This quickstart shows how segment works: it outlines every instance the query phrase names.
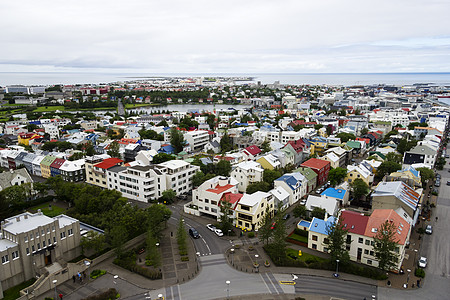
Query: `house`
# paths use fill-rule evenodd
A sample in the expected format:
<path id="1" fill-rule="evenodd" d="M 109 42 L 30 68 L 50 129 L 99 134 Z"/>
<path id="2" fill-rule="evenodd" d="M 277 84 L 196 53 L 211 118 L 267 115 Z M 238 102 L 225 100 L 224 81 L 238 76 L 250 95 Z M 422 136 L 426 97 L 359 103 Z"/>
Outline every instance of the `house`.
<path id="1" fill-rule="evenodd" d="M 310 144 L 303 139 L 297 139 L 299 140 L 292 141 L 288 141 L 285 146 L 284 148 L 287 149 L 291 149 L 294 154 L 294 166 L 298 166 L 309 156 L 310 152 Z"/>
<path id="2" fill-rule="evenodd" d="M 148 149 L 139 143 L 133 144 L 129 143 L 131 144 L 129 144 L 125 146 L 124 157 L 125 162 L 129 162 L 134 161 L 138 153 L 143 150 L 147 150 Z"/>
<path id="3" fill-rule="evenodd" d="M 61 158 L 57 158 L 51 163 L 50 168 L 50 176 L 53 177 L 59 175 L 60 175 L 61 171 L 60 172 L 60 167 L 62 166 L 65 161 L 65 160 Z"/>
<path id="4" fill-rule="evenodd" d="M 326 243 L 328 236 L 327 229 L 335 223 L 335 219 L 333 216 L 326 218 L 324 220 L 314 217 L 311 222 L 307 222 L 302 220 L 299 224 L 301 228 L 303 224 L 308 226 L 306 230 L 308 231 L 308 248 L 327 253 L 328 251 L 328 246 Z"/>
<path id="5" fill-rule="evenodd" d="M 34 133 L 22 133 L 18 135 L 18 144 L 22 144 L 27 146 L 30 145 L 30 141 L 32 141 L 36 139 L 41 138 L 41 135 Z"/>
<path id="6" fill-rule="evenodd" d="M 204 148 L 204 152 L 212 151 L 214 153 L 219 153 L 221 148 L 220 145 L 219 141 L 218 141 L 214 139 L 213 140 L 207 143 Z"/>
<path id="7" fill-rule="evenodd" d="M 323 160 L 315 158 L 311 158 L 300 165 L 303 167 L 307 167 L 313 170 L 318 175 L 317 180 L 317 186 L 320 186 L 325 183 L 328 179 L 328 174 L 330 170 L 330 162 Z"/>
<path id="8" fill-rule="evenodd" d="M 290 195 L 283 187 L 279 186 L 278 186 L 273 189 L 269 191 L 273 196 L 274 197 L 275 205 L 276 208 L 285 209 L 289 207 L 289 203 Z"/>
<path id="9" fill-rule="evenodd" d="M 242 151 L 245 160 L 256 160 L 257 156 L 261 154 L 262 153 L 261 149 L 254 145 L 253 145 L 246 148 Z"/>
<path id="10" fill-rule="evenodd" d="M 79 159 L 81 160 L 71 161 L 67 160 L 63 163 L 59 169 L 61 177 L 62 177 L 64 181 L 71 182 L 84 182 L 85 180 L 85 160 L 83 159 Z"/>
<path id="11" fill-rule="evenodd" d="M 209 136 L 208 131 L 204 130 L 197 130 L 195 131 L 190 131 L 184 134 L 185 139 L 189 144 L 193 152 L 197 152 L 203 150 L 205 146 L 209 141 Z"/>
<path id="12" fill-rule="evenodd" d="M 118 165 L 123 165 L 123 160 L 116 158 L 105 158 L 105 156 L 93 156 L 85 158 L 85 165 L 86 183 L 98 186 L 102 188 L 108 188 L 107 183 L 107 170 L 112 167 Z"/>
<path id="13" fill-rule="evenodd" d="M 139 161 L 142 162 L 143 165 L 150 165 L 153 159 L 153 157 L 157 155 L 158 153 L 157 151 L 152 149 L 153 150 L 140 150 L 137 154 L 135 158 L 135 161 Z"/>
<path id="14" fill-rule="evenodd" d="M 339 203 L 340 206 L 347 206 L 349 203 L 349 196 L 350 192 L 349 191 L 345 189 L 329 187 L 324 191 L 321 194 L 321 196 L 326 198 L 327 199 L 336 199 Z"/>
<path id="15" fill-rule="evenodd" d="M 29 174 L 33 174 L 32 164 L 33 160 L 38 156 L 33 153 L 27 153 L 27 154 L 23 159 L 23 163 Z"/>
<path id="16" fill-rule="evenodd" d="M 279 159 L 270 153 L 263 156 L 256 160 L 261 166 L 265 169 L 273 170 L 281 167 L 281 163 Z"/>
<path id="17" fill-rule="evenodd" d="M 363 165 L 361 164 L 355 166 L 353 165 L 348 165 L 347 168 L 347 175 L 345 179 L 345 181 L 351 183 L 356 179 L 362 179 L 369 187 L 372 185 L 374 178 L 374 174 Z"/>
<path id="18" fill-rule="evenodd" d="M 307 185 L 305 176 L 298 172 L 293 173 L 287 173 L 282 176 L 274 181 L 274 188 L 281 187 L 289 193 L 289 205 L 292 205 L 297 202 L 306 195 L 306 189 Z"/>
<path id="19" fill-rule="evenodd" d="M 403 165 L 411 165 L 421 163 L 425 164 L 429 168 L 434 168 L 435 163 L 437 158 L 437 152 L 428 146 L 424 145 L 418 145 L 416 146 L 410 150 L 404 153 L 403 161 Z"/>
<path id="20" fill-rule="evenodd" d="M 401 181 L 396 181 L 392 182 L 380 182 L 373 192 L 371 196 L 372 196 L 372 209 L 392 209 L 396 210 L 397 208 L 402 207 L 408 215 L 410 217 L 414 220 L 414 225 L 417 221 L 418 217 L 420 214 L 420 208 L 419 204 L 421 201 L 421 192 L 415 190 L 403 182 Z"/>
<path id="21" fill-rule="evenodd" d="M 246 192 L 248 185 L 254 183 L 259 182 L 263 180 L 263 176 L 264 170 L 258 162 L 252 161 L 245 161 L 236 165 L 235 169 L 231 173 L 230 175 L 239 182 L 238 187 L 239 192 Z"/>
<path id="22" fill-rule="evenodd" d="M 327 153 L 319 159 L 325 160 L 329 162 L 330 162 L 330 164 L 331 168 L 335 168 L 340 167 L 340 159 L 335 153 L 332 152 L 328 153 Z"/>
<path id="23" fill-rule="evenodd" d="M 21 185 L 25 183 L 33 183 L 33 180 L 28 172 L 26 168 L 20 168 L 22 169 L 12 170 L 0 173 L 0 191 L 1 191 L 9 187 L 16 185 Z"/>
<path id="24" fill-rule="evenodd" d="M 349 251 L 350 259 L 371 266 L 378 267 L 378 261 L 375 255 L 373 246 L 374 244 L 374 237 L 383 223 L 387 221 L 392 222 L 396 229 L 394 239 L 397 245 L 395 251 L 398 255 L 396 265 L 392 271 L 399 271 L 402 265 L 405 254 L 405 248 L 409 241 L 411 230 L 410 225 L 399 215 L 393 209 L 375 209 L 370 216 L 346 210 L 342 211 L 341 216 L 342 222 L 348 231 L 346 242 L 346 249 Z"/>
<path id="25" fill-rule="evenodd" d="M 306 201 L 305 205 L 308 211 L 313 211 L 315 207 L 316 208 L 324 209 L 326 213 L 327 214 L 335 217 L 339 209 L 339 200 L 335 198 L 319 196 L 309 195 Z"/>
<path id="26" fill-rule="evenodd" d="M 0 251 L 0 256 L 2 259 L 0 266 L 0 296 L 4 295 L 2 291 L 18 285 L 25 281 L 38 277 L 41 283 L 47 284 L 49 288 L 43 290 L 45 293 L 50 287 L 50 280 L 48 280 L 58 278 L 62 283 L 77 272 L 82 271 L 87 267 L 64 268 L 62 271 L 60 265 L 57 274 L 54 270 L 51 278 L 47 276 L 49 271 L 48 267 L 55 263 L 59 263 L 63 265 L 82 254 L 80 244 L 81 238 L 79 221 L 65 215 L 60 215 L 52 218 L 45 216 L 40 210 L 34 214 L 27 212 L 8 218 L 1 222 Z M 67 277 L 60 277 L 62 272 L 71 272 L 65 275 Z M 39 290 L 35 290 L 35 297 L 39 297 Z M 57 268 L 58 264 L 52 267 Z"/>
<path id="27" fill-rule="evenodd" d="M 404 166 L 403 169 L 393 173 L 386 175 L 383 181 L 389 182 L 390 181 L 401 181 L 408 185 L 408 186 L 420 188 L 422 187 L 420 172 L 416 170 L 413 166 Z"/>
<path id="28" fill-rule="evenodd" d="M 294 170 L 294 172 L 298 172 L 302 174 L 306 179 L 306 192 L 307 194 L 313 191 L 314 191 L 317 186 L 317 178 L 318 176 L 316 172 L 315 172 L 310 168 L 305 167 L 301 167 Z"/>
<path id="29" fill-rule="evenodd" d="M 274 202 L 274 198 L 272 194 L 267 192 L 258 191 L 252 194 L 244 194 L 239 201 L 235 209 L 236 219 L 235 221 L 237 226 L 247 230 L 257 230 L 262 225 L 265 214 L 267 213 L 273 216 L 274 211 L 275 207 Z"/>
<path id="30" fill-rule="evenodd" d="M 51 165 L 55 160 L 57 158 L 51 155 L 48 155 L 44 157 L 40 164 L 41 168 L 41 175 L 43 178 L 47 178 L 51 177 Z"/>

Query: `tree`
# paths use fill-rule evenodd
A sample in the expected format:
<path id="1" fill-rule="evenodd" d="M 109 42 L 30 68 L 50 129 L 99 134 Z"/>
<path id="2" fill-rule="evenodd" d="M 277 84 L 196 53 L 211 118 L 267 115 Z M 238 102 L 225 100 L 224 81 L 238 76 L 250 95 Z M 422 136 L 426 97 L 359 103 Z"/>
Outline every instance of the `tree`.
<path id="1" fill-rule="evenodd" d="M 121 158 L 120 152 L 119 151 L 120 147 L 117 141 L 112 141 L 114 142 L 110 143 L 109 148 L 107 152 L 107 154 L 111 156 L 111 157 L 120 158 Z"/>
<path id="2" fill-rule="evenodd" d="M 162 192 L 162 196 L 161 199 L 164 204 L 170 204 L 174 202 L 176 198 L 177 194 L 176 193 L 173 189 L 169 189 Z"/>
<path id="3" fill-rule="evenodd" d="M 119 257 L 121 253 L 122 254 L 123 250 L 123 246 L 125 242 L 126 242 L 128 238 L 128 234 L 127 230 L 124 225 L 118 224 L 117 224 L 107 233 L 108 239 L 111 246 L 111 247 L 116 249 L 116 253 Z"/>
<path id="4" fill-rule="evenodd" d="M 227 152 L 231 150 L 232 150 L 232 146 L 229 135 L 226 132 L 222 137 L 220 141 L 221 151 L 223 153 Z"/>
<path id="5" fill-rule="evenodd" d="M 393 161 L 389 161 L 385 160 L 387 161 L 382 162 L 378 168 L 377 171 L 377 178 L 381 179 L 386 175 L 397 171 L 401 169 L 401 165 L 398 163 Z"/>
<path id="6" fill-rule="evenodd" d="M 148 224 L 149 228 L 151 228 L 152 232 L 153 232 L 156 239 L 160 240 L 162 236 L 162 232 L 165 227 L 167 219 L 168 220 L 169 220 L 172 213 L 169 208 L 168 209 L 165 205 L 159 204 L 154 204 L 152 205 L 146 209 Z"/>
<path id="7" fill-rule="evenodd" d="M 78 160 L 84 158 L 84 154 L 81 152 L 76 152 L 68 158 L 69 161 L 73 161 Z"/>
<path id="8" fill-rule="evenodd" d="M 315 126 L 314 124 L 314 129 L 317 130 L 321 129 L 324 125 L 320 124 L 316 124 Z"/>
<path id="9" fill-rule="evenodd" d="M 162 134 L 158 134 L 157 132 L 153 130 L 148 130 L 142 129 L 138 132 L 142 140 L 143 139 L 150 139 L 155 140 L 162 141 L 164 140 L 164 136 Z M 165 123 L 165 120 L 164 121 Z"/>
<path id="10" fill-rule="evenodd" d="M 318 207 L 314 207 L 311 213 L 311 217 L 314 218 L 316 218 L 324 220 L 326 212 L 326 210 L 322 208 Z"/>
<path id="11" fill-rule="evenodd" d="M 156 268 L 160 266 L 161 264 L 161 256 L 158 245 L 159 241 L 155 236 L 151 228 L 150 228 L 147 233 L 146 246 L 146 265 L 152 266 Z"/>
<path id="12" fill-rule="evenodd" d="M 258 182 L 250 184 L 247 186 L 246 193 L 251 194 L 255 193 L 253 192 L 261 191 L 266 192 L 270 191 L 271 187 L 270 184 L 264 181 L 260 182 Z"/>
<path id="13" fill-rule="evenodd" d="M 330 123 L 328 126 L 327 124 L 326 130 L 327 136 L 330 136 L 333 132 L 333 127 Z"/>
<path id="14" fill-rule="evenodd" d="M 293 212 L 293 216 L 296 218 L 305 218 L 306 216 L 307 210 L 305 206 L 300 204 L 299 204 L 295 206 L 292 212 Z"/>
<path id="15" fill-rule="evenodd" d="M 263 181 L 269 184 L 271 184 L 270 185 L 272 189 L 274 185 L 274 181 L 282 176 L 282 174 L 277 170 L 273 170 L 265 169 L 263 172 Z"/>
<path id="16" fill-rule="evenodd" d="M 180 218 L 178 224 L 176 235 L 178 245 L 180 253 L 181 252 L 186 252 L 187 250 L 187 245 L 186 241 L 187 237 L 185 225 L 182 218 Z"/>
<path id="17" fill-rule="evenodd" d="M 88 249 L 92 249 L 95 253 L 98 253 L 105 248 L 106 244 L 105 239 L 105 235 L 103 234 L 99 234 L 98 232 L 94 231 L 88 231 L 86 235 L 81 238 L 81 240 L 80 244 L 82 248 L 82 252 L 84 253 L 84 251 Z"/>
<path id="18" fill-rule="evenodd" d="M 397 151 L 403 155 L 403 154 L 411 149 L 417 145 L 417 141 L 413 139 L 411 140 L 405 137 L 400 140 L 397 147 Z"/>
<path id="19" fill-rule="evenodd" d="M 230 200 L 225 197 L 224 201 L 221 201 L 220 211 L 221 213 L 220 218 L 220 222 L 219 222 L 221 229 L 224 233 L 224 234 L 228 234 L 228 232 L 232 230 L 233 224 L 233 217 L 232 219 L 233 212 L 231 208 L 232 204 L 231 204 Z"/>
<path id="20" fill-rule="evenodd" d="M 420 172 L 420 175 L 423 189 L 424 188 L 426 188 L 428 182 L 434 179 L 435 175 L 434 171 L 430 169 L 422 167 L 423 168 L 417 168 L 416 170 Z"/>
<path id="21" fill-rule="evenodd" d="M 228 177 L 230 175 L 231 169 L 231 164 L 229 161 L 225 160 L 221 160 L 216 164 L 215 168 L 216 172 L 215 173 L 220 176 L 224 176 Z"/>
<path id="22" fill-rule="evenodd" d="M 380 225 L 374 238 L 374 247 L 373 245 L 375 256 L 379 263 L 379 268 L 385 271 L 390 270 L 396 266 L 397 259 L 397 255 L 395 251 L 397 247 L 397 241 L 395 237 L 397 230 L 396 225 L 388 220 Z"/>
<path id="23" fill-rule="evenodd" d="M 154 164 L 159 164 L 167 161 L 174 160 L 175 158 L 173 155 L 165 153 L 159 153 L 153 157 L 152 162 Z"/>
<path id="24" fill-rule="evenodd" d="M 171 136 L 170 141 L 171 145 L 175 148 L 175 152 L 178 154 L 179 152 L 183 151 L 184 145 L 184 138 L 183 134 L 179 130 L 174 127 L 172 127 L 170 131 Z"/>
<path id="25" fill-rule="evenodd" d="M 369 131 L 367 127 L 363 128 L 362 128 L 360 132 L 361 137 L 362 136 L 366 135 Z"/>
<path id="26" fill-rule="evenodd" d="M 347 115 L 347 111 L 343 108 L 339 111 L 339 115 L 342 116 L 346 116 Z"/>
<path id="27" fill-rule="evenodd" d="M 208 114 L 206 121 L 206 122 L 209 126 L 211 130 L 214 130 L 216 121 L 215 120 L 215 115 L 211 114 Z"/>
<path id="28" fill-rule="evenodd" d="M 386 156 L 386 160 L 389 161 L 397 163 L 401 164 L 400 163 L 402 162 L 403 156 L 400 154 L 393 152 L 389 152 Z"/>
<path id="29" fill-rule="evenodd" d="M 198 187 L 199 186 L 204 182 L 203 177 L 204 179 L 205 175 L 202 171 L 197 171 L 192 178 L 192 182 L 194 187 Z"/>
<path id="30" fill-rule="evenodd" d="M 355 179 L 351 184 L 351 185 L 353 192 L 354 198 L 355 200 L 359 200 L 362 196 L 367 196 L 370 190 L 369 186 L 361 179 L 359 178 L 357 179 Z"/>
<path id="31" fill-rule="evenodd" d="M 271 149 L 269 141 L 264 141 L 261 145 L 261 149 L 263 153 L 266 153 L 271 151 Z"/>
<path id="32" fill-rule="evenodd" d="M 338 167 L 333 169 L 332 168 L 329 172 L 329 174 L 328 178 L 332 186 L 335 186 L 341 183 L 347 175 L 347 169 L 346 169 Z"/>
<path id="33" fill-rule="evenodd" d="M 343 218 L 339 218 L 336 222 L 328 223 L 326 228 L 326 232 L 328 236 L 324 241 L 327 246 L 329 255 L 332 262 L 336 262 L 337 259 L 342 263 L 348 262 L 350 258 L 348 252 L 346 249 L 346 239 L 348 231 L 344 226 Z"/>
<path id="34" fill-rule="evenodd" d="M 275 219 L 276 225 L 273 230 L 272 243 L 271 242 L 273 257 L 274 255 L 274 260 L 279 262 L 283 260 L 285 258 L 286 254 L 286 226 L 285 221 L 280 217 L 284 214 L 284 210 L 279 210 L 277 214 Z"/>
<path id="35" fill-rule="evenodd" d="M 336 135 L 336 137 L 340 138 L 341 142 L 345 143 L 350 140 L 355 140 L 356 138 L 356 136 L 354 134 L 342 132 Z"/>
<path id="36" fill-rule="evenodd" d="M 266 245 L 268 244 L 271 237 L 272 237 L 273 231 L 271 230 L 272 222 L 272 215 L 268 206 L 267 206 L 264 214 L 262 219 L 259 224 L 260 226 L 258 230 L 258 236 L 260 240 L 261 241 Z"/>

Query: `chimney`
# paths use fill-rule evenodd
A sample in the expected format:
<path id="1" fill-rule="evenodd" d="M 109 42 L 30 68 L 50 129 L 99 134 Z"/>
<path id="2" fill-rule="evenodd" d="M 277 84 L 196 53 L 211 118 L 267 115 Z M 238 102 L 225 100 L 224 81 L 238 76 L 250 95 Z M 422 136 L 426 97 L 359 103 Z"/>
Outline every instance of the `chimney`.
<path id="1" fill-rule="evenodd" d="M 228 183 L 228 178 L 226 177 L 219 177 L 218 184 L 220 186 L 226 186 Z"/>
<path id="2" fill-rule="evenodd" d="M 39 214 L 37 215 L 42 215 L 41 209 L 38 209 L 37 213 Z"/>
<path id="3" fill-rule="evenodd" d="M 19 222 L 20 222 L 20 216 L 18 216 L 17 218 L 16 216 L 16 221 Z"/>
<path id="4" fill-rule="evenodd" d="M 328 214 L 326 211 L 325 214 L 324 221 L 326 222 L 328 218 Z"/>
<path id="5" fill-rule="evenodd" d="M 28 214 L 25 214 L 24 217 L 24 219 L 28 219 Z"/>

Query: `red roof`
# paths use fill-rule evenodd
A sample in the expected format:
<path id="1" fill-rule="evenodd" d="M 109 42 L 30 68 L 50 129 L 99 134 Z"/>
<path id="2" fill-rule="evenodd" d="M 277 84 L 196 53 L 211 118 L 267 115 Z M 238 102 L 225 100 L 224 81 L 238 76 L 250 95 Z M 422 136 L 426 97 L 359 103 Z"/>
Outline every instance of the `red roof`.
<path id="1" fill-rule="evenodd" d="M 314 169 L 320 169 L 318 170 L 325 168 L 328 164 L 329 166 L 330 162 L 323 160 L 315 158 L 312 158 L 308 160 L 301 164 L 301 166 L 306 167 L 308 167 Z"/>
<path id="2" fill-rule="evenodd" d="M 394 239 L 397 244 L 405 244 L 410 228 L 409 224 L 399 215 L 395 211 L 391 209 L 375 209 L 372 213 L 368 220 L 367 226 L 365 232 L 365 236 L 372 237 L 376 235 L 377 231 L 383 223 L 387 220 L 395 225 L 397 230 L 394 234 Z"/>
<path id="3" fill-rule="evenodd" d="M 226 194 L 225 192 L 221 198 L 220 202 L 224 201 L 228 202 L 232 204 L 232 209 L 234 210 L 236 206 L 239 201 L 243 196 L 243 194 L 239 193 L 235 193 L 227 192 Z M 220 204 L 219 202 L 219 206 L 221 206 Z"/>
<path id="4" fill-rule="evenodd" d="M 222 193 L 228 190 L 229 189 L 234 187 L 234 185 L 228 184 L 224 186 L 217 185 L 215 188 L 206 190 L 206 191 L 218 194 Z"/>
<path id="5" fill-rule="evenodd" d="M 52 168 L 54 168 L 59 169 L 65 161 L 65 160 L 60 158 L 56 158 L 50 166 Z"/>
<path id="6" fill-rule="evenodd" d="M 363 141 L 367 144 L 371 143 L 370 142 L 370 139 L 366 138 L 361 138 L 359 137 L 355 139 L 358 141 Z"/>
<path id="7" fill-rule="evenodd" d="M 226 156 L 216 155 L 215 158 L 219 160 L 222 160 L 231 161 L 235 159 L 234 157 L 230 157 Z"/>
<path id="8" fill-rule="evenodd" d="M 253 156 L 258 154 L 262 152 L 261 149 L 254 145 L 253 145 L 251 146 L 250 146 L 244 149 L 245 150 L 249 153 L 253 155 Z"/>
<path id="9" fill-rule="evenodd" d="M 99 163 L 94 165 L 94 167 L 100 168 L 103 169 L 108 169 L 116 165 L 118 165 L 122 163 L 123 162 L 121 159 L 115 158 L 108 158 Z"/>
<path id="10" fill-rule="evenodd" d="M 301 139 L 294 141 L 288 141 L 286 145 L 285 146 L 289 145 L 290 144 L 297 153 L 298 153 L 302 152 L 306 145 L 306 143 Z"/>
<path id="11" fill-rule="evenodd" d="M 355 234 L 364 235 L 365 233 L 366 227 L 369 220 L 369 217 L 363 214 L 351 211 L 346 210 L 342 211 L 342 212 L 340 217 L 342 221 L 342 224 L 344 224 L 344 228 L 348 230 L 348 232 L 355 233 Z"/>

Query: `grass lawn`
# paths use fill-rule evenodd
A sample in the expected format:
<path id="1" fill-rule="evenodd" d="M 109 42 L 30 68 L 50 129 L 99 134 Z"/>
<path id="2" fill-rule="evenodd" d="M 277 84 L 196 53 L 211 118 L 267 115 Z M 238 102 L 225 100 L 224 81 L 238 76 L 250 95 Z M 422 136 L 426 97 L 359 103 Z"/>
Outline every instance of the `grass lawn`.
<path id="1" fill-rule="evenodd" d="M 125 109 L 129 109 L 133 108 L 142 107 L 151 106 L 151 104 L 149 103 L 139 103 L 137 104 L 125 104 Z"/>
<path id="2" fill-rule="evenodd" d="M 50 112 L 58 110 L 64 111 L 65 110 L 64 106 L 40 106 L 42 107 L 38 107 L 32 112 Z"/>
<path id="3" fill-rule="evenodd" d="M 290 256 L 296 256 L 298 260 L 303 261 L 306 263 L 310 263 L 314 261 L 320 262 L 324 262 L 328 261 L 328 260 L 314 255 L 303 252 L 302 251 L 302 256 L 298 256 L 298 250 L 295 250 L 291 248 L 287 248 L 286 250 L 286 254 Z"/>
<path id="4" fill-rule="evenodd" d="M 7 104 L 2 104 L 3 107 L 8 107 L 23 106 L 30 106 L 30 104 L 13 104 L 5 103 Z"/>
<path id="5" fill-rule="evenodd" d="M 37 206 L 31 207 L 30 210 L 34 212 L 37 212 L 38 209 L 41 209 L 42 213 L 49 217 L 54 217 L 58 215 L 62 214 L 67 210 L 63 208 L 55 205 L 53 202 L 46 202 L 48 203 L 44 203 Z M 52 210 L 49 209 L 49 204 L 53 205 L 52 206 Z"/>
<path id="6" fill-rule="evenodd" d="M 307 244 L 308 242 L 308 237 L 305 237 L 294 233 L 288 237 L 296 241 L 302 242 Z"/>
<path id="7" fill-rule="evenodd" d="M 12 300 L 16 299 L 20 297 L 20 290 L 21 290 L 33 284 L 33 283 L 37 280 L 33 278 L 18 285 L 4 291 L 4 298 L 1 300 Z"/>

